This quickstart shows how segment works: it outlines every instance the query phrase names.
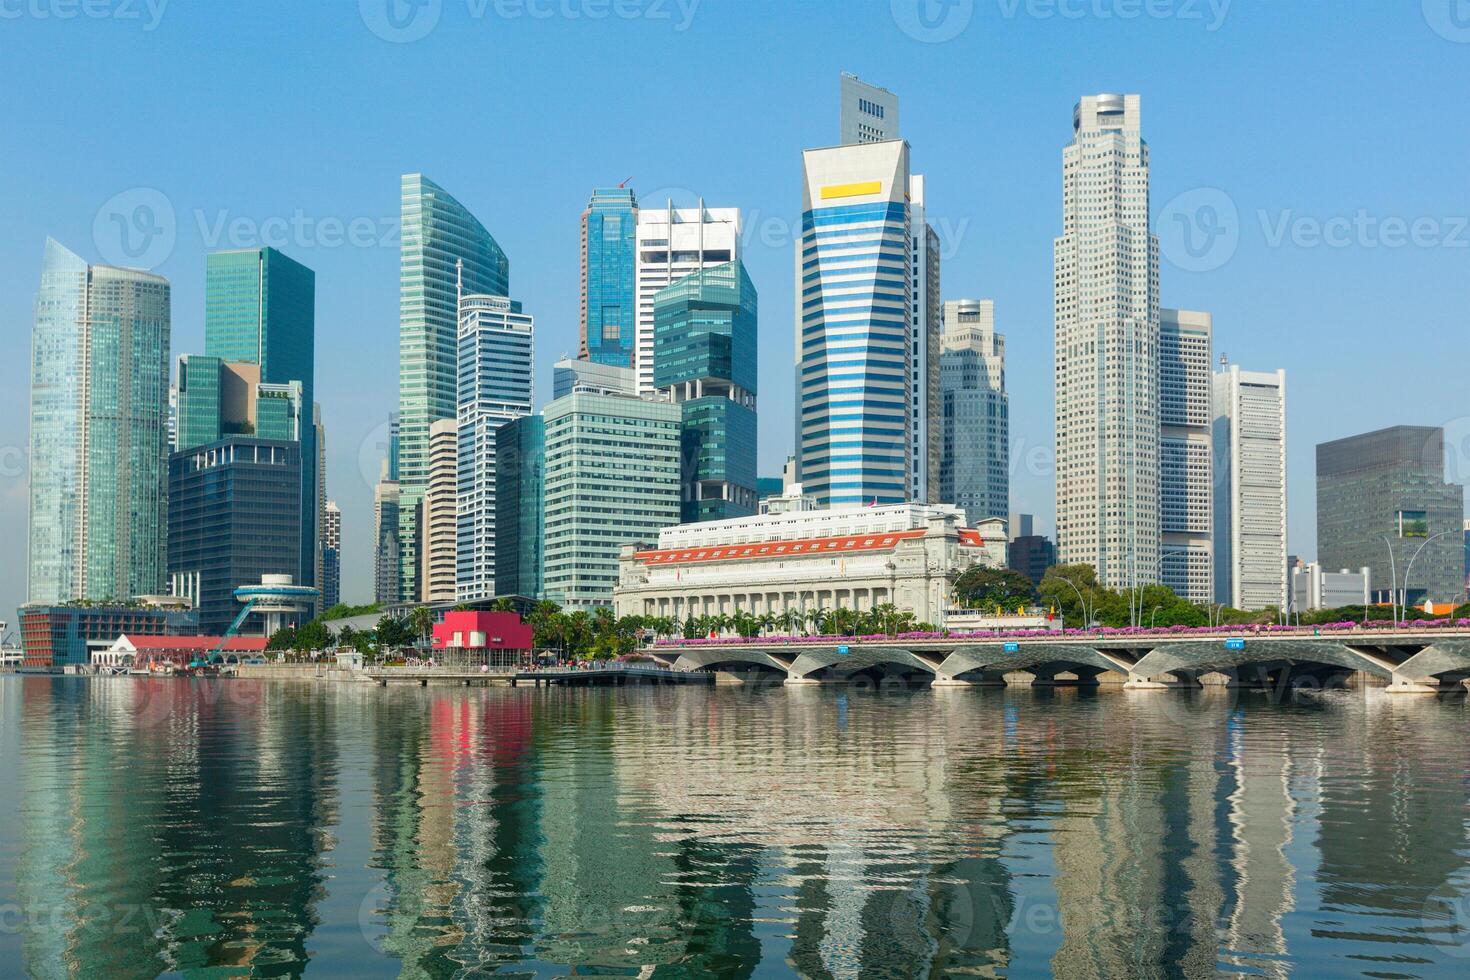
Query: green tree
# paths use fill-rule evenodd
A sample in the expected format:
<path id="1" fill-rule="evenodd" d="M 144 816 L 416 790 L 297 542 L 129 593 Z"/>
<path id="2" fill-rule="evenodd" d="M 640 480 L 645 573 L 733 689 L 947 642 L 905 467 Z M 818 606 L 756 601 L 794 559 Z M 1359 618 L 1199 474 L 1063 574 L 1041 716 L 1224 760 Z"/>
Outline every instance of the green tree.
<path id="1" fill-rule="evenodd" d="M 973 566 L 959 575 L 954 584 L 954 593 L 957 601 L 963 606 L 992 611 L 996 606 L 1004 609 L 1008 614 L 1020 607 L 1029 605 L 1035 600 L 1036 589 L 1027 577 L 1013 570 L 977 566 Z"/>
<path id="2" fill-rule="evenodd" d="M 428 606 L 420 605 L 413 609 L 410 614 L 409 621 L 414 633 L 421 640 L 426 647 L 429 643 L 434 623 L 434 613 Z"/>
<path id="3" fill-rule="evenodd" d="M 296 645 L 295 649 L 303 651 L 318 651 L 325 650 L 330 643 L 331 635 L 324 622 L 318 619 L 310 621 L 299 628 L 296 633 Z"/>
<path id="4" fill-rule="evenodd" d="M 413 640 L 413 635 L 404 621 L 385 614 L 379 621 L 376 630 L 379 646 L 388 650 L 394 650 L 411 644 Z"/>
<path id="5" fill-rule="evenodd" d="M 285 626 L 278 630 L 268 639 L 267 648 L 273 651 L 289 651 L 297 648 L 297 637 L 295 627 Z"/>

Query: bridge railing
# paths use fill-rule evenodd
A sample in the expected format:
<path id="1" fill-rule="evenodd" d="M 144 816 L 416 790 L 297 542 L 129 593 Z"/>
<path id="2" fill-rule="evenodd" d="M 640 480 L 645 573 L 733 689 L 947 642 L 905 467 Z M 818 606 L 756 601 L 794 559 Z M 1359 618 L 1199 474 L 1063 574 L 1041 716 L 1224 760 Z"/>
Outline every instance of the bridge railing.
<path id="1" fill-rule="evenodd" d="M 906 632 L 894 635 L 872 634 L 853 636 L 829 635 L 770 635 L 754 637 L 727 636 L 707 638 L 678 638 L 659 640 L 653 649 L 673 649 L 708 646 L 761 645 L 785 644 L 798 645 L 838 645 L 889 644 L 907 642 L 999 641 L 1010 640 L 1082 641 L 1142 639 L 1205 639 L 1215 637 L 1347 637 L 1358 635 L 1447 633 L 1452 634 L 1470 633 L 1470 618 L 1419 620 L 1396 623 L 1389 621 L 1343 622 L 1305 626 L 1262 624 L 1206 627 L 1137 627 L 1085 629 L 1044 629 Z"/>

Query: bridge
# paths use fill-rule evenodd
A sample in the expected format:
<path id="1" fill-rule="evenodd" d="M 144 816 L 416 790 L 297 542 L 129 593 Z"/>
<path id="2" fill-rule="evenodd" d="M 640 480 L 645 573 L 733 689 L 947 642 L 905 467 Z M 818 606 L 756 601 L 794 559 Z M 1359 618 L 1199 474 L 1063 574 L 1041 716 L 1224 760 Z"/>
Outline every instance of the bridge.
<path id="1" fill-rule="evenodd" d="M 894 681 L 949 686 L 1003 686 L 1009 683 L 1091 685 L 1116 682 L 1135 690 L 1200 686 L 1202 679 L 1239 686 L 1300 687 L 1340 683 L 1357 673 L 1380 679 L 1394 693 L 1436 693 L 1457 689 L 1470 675 L 1470 624 L 1442 627 L 1338 627 L 1226 631 L 1119 630 L 1088 634 L 1077 631 L 938 637 L 928 633 L 890 638 L 775 637 L 666 641 L 646 651 L 678 670 L 714 671 L 723 681 L 797 684 Z"/>

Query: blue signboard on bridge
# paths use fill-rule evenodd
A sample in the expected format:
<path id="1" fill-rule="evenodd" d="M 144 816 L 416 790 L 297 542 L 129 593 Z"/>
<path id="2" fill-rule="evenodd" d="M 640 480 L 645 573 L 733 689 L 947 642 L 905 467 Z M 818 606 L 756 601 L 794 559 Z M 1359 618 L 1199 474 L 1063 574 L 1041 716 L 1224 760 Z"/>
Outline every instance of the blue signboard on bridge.
<path id="1" fill-rule="evenodd" d="M 1009 653 L 1015 653 L 1019 652 L 1019 643 L 1015 642 L 1005 642 L 1003 648 L 1004 652 Z"/>
<path id="2" fill-rule="evenodd" d="M 1225 642 L 1225 649 L 1232 651 L 1243 651 L 1245 648 L 1245 640 L 1242 638 L 1228 638 Z"/>
<path id="3" fill-rule="evenodd" d="M 840 655 L 846 655 L 850 653 L 849 646 L 845 645 L 839 645 L 837 648 L 837 653 Z"/>

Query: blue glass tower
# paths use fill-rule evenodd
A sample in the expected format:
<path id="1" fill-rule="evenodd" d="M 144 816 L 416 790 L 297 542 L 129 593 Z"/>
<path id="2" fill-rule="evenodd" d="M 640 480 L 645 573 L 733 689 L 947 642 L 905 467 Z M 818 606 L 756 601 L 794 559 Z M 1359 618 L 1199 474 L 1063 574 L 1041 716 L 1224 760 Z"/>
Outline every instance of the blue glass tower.
<path id="1" fill-rule="evenodd" d="M 632 368 L 636 341 L 636 329 L 635 240 L 638 209 L 634 193 L 630 188 L 596 188 L 582 218 L 582 275 L 580 357 L 597 363 Z"/>
<path id="2" fill-rule="evenodd" d="M 758 301 L 756 292 L 742 262 L 738 260 L 698 271 L 661 290 L 654 298 L 655 347 L 654 384 L 680 406 L 682 414 L 681 445 L 682 519 L 685 523 L 751 515 L 756 512 L 756 398 Z"/>

